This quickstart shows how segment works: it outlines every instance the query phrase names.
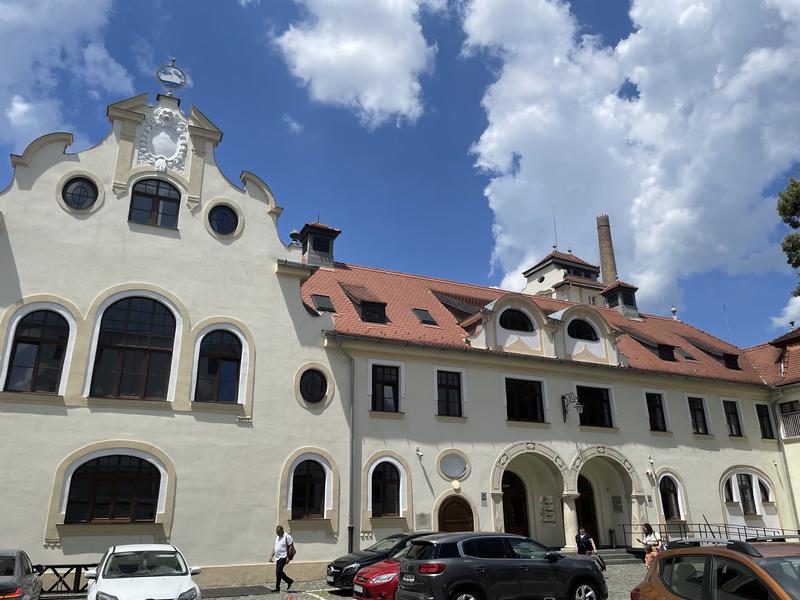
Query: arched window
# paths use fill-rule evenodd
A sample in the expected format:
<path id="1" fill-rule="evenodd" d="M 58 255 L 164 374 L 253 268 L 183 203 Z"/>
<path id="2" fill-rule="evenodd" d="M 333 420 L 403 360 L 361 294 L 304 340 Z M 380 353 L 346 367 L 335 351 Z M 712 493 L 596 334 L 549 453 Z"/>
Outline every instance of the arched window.
<path id="1" fill-rule="evenodd" d="M 725 503 L 739 503 L 743 515 L 748 516 L 763 515 L 763 504 L 765 502 L 769 503 L 774 501 L 770 485 L 756 473 L 744 471 L 739 471 L 727 476 L 723 485 L 723 494 Z M 758 490 L 758 495 L 756 495 L 756 485 Z"/>
<path id="2" fill-rule="evenodd" d="M 758 480 L 758 484 L 762 502 L 771 502 L 771 497 L 769 488 L 767 484 L 763 480 L 759 478 Z"/>
<path id="3" fill-rule="evenodd" d="M 521 311 L 514 309 L 506 309 L 501 315 L 499 321 L 500 326 L 507 330 L 527 332 L 531 332 L 534 330 L 533 325 L 529 317 Z"/>
<path id="4" fill-rule="evenodd" d="M 238 337 L 229 331 L 223 330 L 214 330 L 204 336 L 200 346 L 195 397 L 195 401 L 202 402 L 236 403 L 238 399 L 238 390 L 240 366 L 242 353 L 242 346 Z"/>
<path id="5" fill-rule="evenodd" d="M 372 517 L 387 517 L 400 516 L 400 474 L 396 466 L 387 461 L 383 461 L 376 466 L 372 474 Z"/>
<path id="6" fill-rule="evenodd" d="M 161 476 L 158 468 L 151 463 L 138 457 L 125 455 L 112 455 L 94 459 L 77 468 L 71 477 L 64 523 L 116 522 L 155 521 Z"/>
<path id="7" fill-rule="evenodd" d="M 574 319 L 569 323 L 567 332 L 570 337 L 574 339 L 589 341 L 598 341 L 599 339 L 598 335 L 593 327 L 587 321 L 579 319 Z"/>
<path id="8" fill-rule="evenodd" d="M 48 310 L 39 310 L 30 313 L 21 319 L 16 327 L 5 385 L 5 391 L 57 393 L 62 373 L 62 368 L 69 336 L 69 326 L 66 320 L 56 312 Z"/>
<path id="9" fill-rule="evenodd" d="M 680 520 L 682 517 L 680 509 L 680 504 L 677 485 L 675 481 L 671 476 L 665 475 L 660 479 L 659 488 L 663 512 L 665 520 Z"/>
<path id="10" fill-rule="evenodd" d="M 177 228 L 180 197 L 180 193 L 172 184 L 156 179 L 148 179 L 137 182 L 133 187 L 128 221 L 142 224 L 174 229 Z"/>
<path id="11" fill-rule="evenodd" d="M 320 463 L 314 460 L 306 460 L 297 465 L 294 471 L 292 481 L 292 519 L 319 519 L 324 518 L 324 510 L 326 477 L 324 468 Z"/>
<path id="12" fill-rule="evenodd" d="M 159 302 L 145 297 L 133 297 L 120 300 L 108 307 L 103 315 L 100 327 L 91 391 L 91 395 L 96 397 L 166 399 L 168 388 L 175 331 L 175 319 L 169 309 Z"/>

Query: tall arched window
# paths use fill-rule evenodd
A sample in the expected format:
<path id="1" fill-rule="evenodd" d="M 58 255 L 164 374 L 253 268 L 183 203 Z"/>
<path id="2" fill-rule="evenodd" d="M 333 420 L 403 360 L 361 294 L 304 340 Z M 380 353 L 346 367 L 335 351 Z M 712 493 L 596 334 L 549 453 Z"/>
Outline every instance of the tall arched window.
<path id="1" fill-rule="evenodd" d="M 158 468 L 148 461 L 134 456 L 122 455 L 112 455 L 94 459 L 77 468 L 71 477 L 64 523 L 114 522 L 154 522 L 156 515 L 161 477 Z"/>
<path id="2" fill-rule="evenodd" d="M 21 319 L 16 327 L 5 385 L 5 391 L 24 392 L 57 393 L 62 374 L 62 368 L 69 336 L 69 326 L 66 320 L 56 312 L 48 310 L 39 310 L 30 313 Z"/>
<path id="3" fill-rule="evenodd" d="M 180 197 L 180 192 L 172 185 L 163 180 L 153 179 L 148 179 L 137 182 L 133 187 L 128 221 L 142 224 L 174 229 L 177 228 Z"/>
<path id="4" fill-rule="evenodd" d="M 326 477 L 324 468 L 320 463 L 314 460 L 306 460 L 297 465 L 294 471 L 292 481 L 292 519 L 319 519 L 324 518 L 324 510 Z"/>
<path id="5" fill-rule="evenodd" d="M 569 324 L 567 330 L 568 335 L 574 339 L 589 341 L 598 341 L 599 339 L 598 335 L 593 327 L 587 321 L 580 319 L 574 319 Z"/>
<path id="6" fill-rule="evenodd" d="M 530 319 L 526 314 L 519 310 L 513 309 L 506 309 L 501 315 L 499 321 L 500 326 L 507 330 L 527 332 L 531 332 L 534 330 L 533 325 Z"/>
<path id="7" fill-rule="evenodd" d="M 238 399 L 239 376 L 242 351 L 242 346 L 238 337 L 229 331 L 223 330 L 216 330 L 210 332 L 203 337 L 199 352 L 195 401 L 202 402 L 236 403 Z"/>
<path id="8" fill-rule="evenodd" d="M 166 399 L 168 389 L 175 331 L 175 319 L 170 310 L 158 301 L 142 297 L 133 297 L 120 300 L 108 307 L 103 315 L 100 327 L 91 391 L 91 395 L 96 397 Z"/>
<path id="9" fill-rule="evenodd" d="M 383 461 L 376 466 L 372 474 L 372 517 L 389 517 L 400 516 L 400 474 L 396 466 L 387 461 Z"/>
<path id="10" fill-rule="evenodd" d="M 680 520 L 682 517 L 681 513 L 678 488 L 674 479 L 670 475 L 666 475 L 661 478 L 659 485 L 660 496 L 665 520 Z"/>

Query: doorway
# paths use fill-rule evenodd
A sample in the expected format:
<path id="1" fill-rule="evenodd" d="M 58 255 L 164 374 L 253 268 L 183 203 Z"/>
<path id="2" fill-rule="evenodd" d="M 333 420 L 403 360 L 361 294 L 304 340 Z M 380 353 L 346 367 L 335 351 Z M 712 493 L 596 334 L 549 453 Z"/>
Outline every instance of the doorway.
<path id="1" fill-rule="evenodd" d="M 529 537 L 530 533 L 528 517 L 528 510 L 527 495 L 525 487 L 520 477 L 507 470 L 503 474 L 502 480 L 503 502 L 504 528 L 505 532 L 521 535 Z"/>
<path id="2" fill-rule="evenodd" d="M 472 509 L 466 500 L 457 496 L 449 496 L 442 504 L 439 510 L 438 518 L 439 532 L 457 532 L 474 531 L 474 525 Z"/>
<path id="3" fill-rule="evenodd" d="M 577 488 L 579 496 L 575 501 L 579 527 L 583 527 L 586 531 L 594 540 L 597 547 L 600 547 L 600 540 L 598 536 L 597 523 L 597 517 L 595 507 L 593 488 L 586 477 L 579 475 Z"/>

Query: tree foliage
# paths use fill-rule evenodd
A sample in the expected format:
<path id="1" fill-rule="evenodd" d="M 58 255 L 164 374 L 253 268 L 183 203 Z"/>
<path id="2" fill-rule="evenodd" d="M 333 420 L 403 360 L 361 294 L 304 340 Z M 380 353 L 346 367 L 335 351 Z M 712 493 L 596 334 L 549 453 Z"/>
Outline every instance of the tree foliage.
<path id="1" fill-rule="evenodd" d="M 786 189 L 778 194 L 777 210 L 782 219 L 787 225 L 793 229 L 800 229 L 800 181 L 792 177 L 790 179 Z M 782 248 L 787 257 L 787 262 L 794 268 L 800 268 L 800 233 L 793 232 L 786 235 L 782 242 Z M 800 283 L 792 294 L 795 296 L 800 296 Z"/>

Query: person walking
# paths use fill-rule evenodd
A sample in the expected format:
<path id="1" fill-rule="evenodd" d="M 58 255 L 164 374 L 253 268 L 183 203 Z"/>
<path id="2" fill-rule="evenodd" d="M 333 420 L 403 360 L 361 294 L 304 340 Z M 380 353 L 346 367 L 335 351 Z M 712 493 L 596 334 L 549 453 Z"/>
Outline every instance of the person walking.
<path id="1" fill-rule="evenodd" d="M 577 553 L 583 555 L 595 553 L 597 549 L 593 538 L 586 532 L 585 528 L 581 526 L 575 540 L 576 541 Z"/>
<path id="2" fill-rule="evenodd" d="M 276 561 L 276 579 L 275 588 L 271 591 L 274 593 L 280 592 L 280 584 L 282 580 L 286 582 L 286 589 L 289 590 L 294 582 L 284 571 L 285 566 L 291 561 L 295 553 L 292 536 L 284 532 L 283 526 L 278 525 L 276 529 L 276 537 L 273 549 L 268 562 Z"/>
<path id="3" fill-rule="evenodd" d="M 661 550 L 663 543 L 659 534 L 648 522 L 642 525 L 642 531 L 644 535 L 644 540 L 636 538 L 638 542 L 642 543 L 645 549 L 645 565 L 647 569 Z"/>

